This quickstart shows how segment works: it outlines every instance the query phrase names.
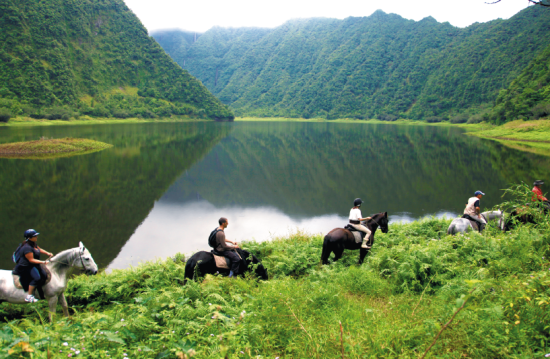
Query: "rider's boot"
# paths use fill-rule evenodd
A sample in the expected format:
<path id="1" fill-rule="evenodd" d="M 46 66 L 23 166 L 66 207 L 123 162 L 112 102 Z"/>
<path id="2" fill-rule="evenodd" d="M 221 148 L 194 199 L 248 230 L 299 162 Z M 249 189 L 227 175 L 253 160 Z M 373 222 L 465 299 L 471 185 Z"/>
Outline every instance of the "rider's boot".
<path id="1" fill-rule="evenodd" d="M 363 240 L 361 247 L 362 248 L 367 249 L 371 248 L 371 247 L 367 245 L 368 238 L 366 236 Z"/>
<path id="2" fill-rule="evenodd" d="M 230 279 L 231 278 L 234 277 L 234 272 L 231 270 L 229 274 Z"/>

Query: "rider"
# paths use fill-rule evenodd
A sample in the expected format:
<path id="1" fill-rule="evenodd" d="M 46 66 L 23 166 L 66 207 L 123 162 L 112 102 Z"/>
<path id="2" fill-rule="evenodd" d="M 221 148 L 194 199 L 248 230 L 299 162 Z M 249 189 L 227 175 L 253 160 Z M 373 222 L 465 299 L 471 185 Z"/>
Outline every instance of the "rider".
<path id="1" fill-rule="evenodd" d="M 49 257 L 53 257 L 53 254 L 37 246 L 37 240 L 39 233 L 33 229 L 29 229 L 24 232 L 25 241 L 18 251 L 20 256 L 12 273 L 18 275 L 22 278 L 29 280 L 28 294 L 24 300 L 31 303 L 39 301 L 33 295 L 33 291 L 37 286 L 42 284 L 46 278 L 46 274 L 41 269 L 40 264 L 46 264 L 46 261 L 40 261 L 40 254 L 43 253 Z"/>
<path id="2" fill-rule="evenodd" d="M 541 180 L 537 180 L 533 183 L 534 187 L 532 190 L 533 194 L 532 197 L 532 201 L 534 202 L 538 200 L 543 202 L 546 212 L 550 207 L 550 203 L 546 197 L 544 197 L 542 191 L 540 187 L 545 183 Z"/>
<path id="3" fill-rule="evenodd" d="M 228 225 L 228 219 L 222 216 L 219 220 L 219 224 L 218 231 L 216 234 L 216 238 L 217 246 L 215 250 L 227 258 L 231 261 L 231 267 L 229 277 L 238 276 L 240 267 L 241 257 L 233 250 L 239 248 L 238 244 L 225 238 L 224 230 Z M 228 246 L 227 243 L 233 244 L 233 246 Z"/>
<path id="4" fill-rule="evenodd" d="M 463 217 L 474 221 L 478 224 L 479 232 L 481 233 L 487 223 L 484 218 L 480 214 L 480 200 L 484 194 L 484 193 L 480 191 L 476 191 L 473 197 L 469 198 L 465 208 Z"/>
<path id="5" fill-rule="evenodd" d="M 361 224 L 361 221 L 366 220 L 370 220 L 371 217 L 362 218 L 362 215 L 360 210 L 361 204 L 364 202 L 359 198 L 354 199 L 354 207 L 350 210 L 349 219 L 349 223 L 355 228 L 359 231 L 366 233 L 361 246 L 361 248 L 367 249 L 371 247 L 366 244 L 371 235 L 371 231 L 366 227 Z"/>

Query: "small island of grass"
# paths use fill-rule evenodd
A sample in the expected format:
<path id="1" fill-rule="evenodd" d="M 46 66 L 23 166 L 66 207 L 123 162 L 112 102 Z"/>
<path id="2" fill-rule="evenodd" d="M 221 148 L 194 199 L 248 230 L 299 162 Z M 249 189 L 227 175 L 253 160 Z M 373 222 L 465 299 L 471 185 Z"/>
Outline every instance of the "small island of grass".
<path id="1" fill-rule="evenodd" d="M 45 139 L 44 138 L 34 141 L 20 142 L 0 144 L 0 158 L 14 158 L 37 159 L 44 159 L 73 156 L 71 155 L 85 154 L 99 151 L 113 146 L 112 145 L 94 140 L 86 139 L 67 138 L 59 139 Z"/>

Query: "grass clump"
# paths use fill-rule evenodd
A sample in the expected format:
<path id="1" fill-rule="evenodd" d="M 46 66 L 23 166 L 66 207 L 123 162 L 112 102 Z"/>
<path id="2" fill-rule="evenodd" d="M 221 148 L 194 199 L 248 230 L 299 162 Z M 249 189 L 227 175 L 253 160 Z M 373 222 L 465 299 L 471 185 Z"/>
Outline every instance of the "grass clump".
<path id="1" fill-rule="evenodd" d="M 97 151 L 112 147 L 112 145 L 97 141 L 86 139 L 65 138 L 63 139 L 49 139 L 41 138 L 40 140 L 24 142 L 20 142 L 0 144 L 0 157 L 9 158 L 54 158 L 64 156 L 69 153 L 88 153 Z"/>
<path id="2" fill-rule="evenodd" d="M 78 276 L 71 280 L 66 292 L 72 317 L 68 319 L 57 317 L 53 324 L 42 323 L 48 306 L 43 301 L 35 305 L 0 304 L 0 315 L 6 322 L 0 328 L 0 357 L 31 356 L 22 349 L 33 350 L 33 357 L 47 358 L 47 351 L 65 357 L 78 351 L 86 358 L 130 357 L 175 358 L 259 358 L 335 358 L 420 357 L 452 316 L 464 304 L 463 308 L 435 342 L 426 357 L 459 358 L 541 357 L 550 351 L 550 225 L 548 221 L 517 227 L 513 232 L 503 233 L 493 224 L 481 235 L 474 233 L 454 237 L 446 234 L 450 219 L 429 218 L 408 224 L 391 224 L 389 234 L 377 233 L 374 247 L 362 266 L 357 266 L 358 252 L 346 251 L 341 261 L 325 266 L 319 264 L 323 238 L 298 232 L 267 242 L 248 242 L 243 245 L 262 260 L 270 275 L 270 281 L 260 281 L 250 276 L 237 280 L 207 275 L 202 281 L 183 283 L 184 262 L 171 260 L 144 263 L 137 267 L 92 277 Z"/>

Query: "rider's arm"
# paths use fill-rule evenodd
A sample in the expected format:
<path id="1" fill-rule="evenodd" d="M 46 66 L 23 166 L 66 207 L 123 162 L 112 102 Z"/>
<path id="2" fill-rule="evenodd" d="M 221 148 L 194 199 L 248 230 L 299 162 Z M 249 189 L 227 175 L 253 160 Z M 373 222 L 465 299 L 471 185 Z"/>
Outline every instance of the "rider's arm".
<path id="1" fill-rule="evenodd" d="M 478 215 L 480 214 L 480 209 L 479 204 L 480 204 L 479 200 L 475 202 L 474 205 L 477 216 Z"/>
<path id="2" fill-rule="evenodd" d="M 219 231 L 216 235 L 216 239 L 218 243 L 219 247 L 221 247 L 222 250 L 230 250 L 235 248 L 235 247 L 227 245 L 227 242 L 232 242 L 227 240 L 226 241 L 225 235 L 223 231 Z"/>
<path id="3" fill-rule="evenodd" d="M 42 253 L 49 256 L 50 257 L 54 255 L 52 253 L 45 250 L 39 247 L 37 247 L 40 251 Z"/>
<path id="4" fill-rule="evenodd" d="M 363 221 L 372 219 L 372 217 L 364 217 L 366 218 L 361 218 L 358 220 Z"/>
<path id="5" fill-rule="evenodd" d="M 34 259 L 33 253 L 31 252 L 25 254 L 25 258 L 31 263 L 36 264 L 47 264 L 45 263 L 47 262 Z"/>

